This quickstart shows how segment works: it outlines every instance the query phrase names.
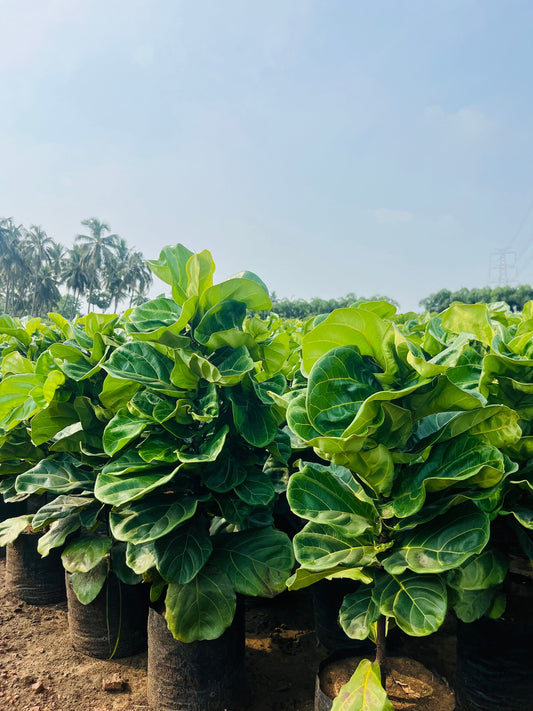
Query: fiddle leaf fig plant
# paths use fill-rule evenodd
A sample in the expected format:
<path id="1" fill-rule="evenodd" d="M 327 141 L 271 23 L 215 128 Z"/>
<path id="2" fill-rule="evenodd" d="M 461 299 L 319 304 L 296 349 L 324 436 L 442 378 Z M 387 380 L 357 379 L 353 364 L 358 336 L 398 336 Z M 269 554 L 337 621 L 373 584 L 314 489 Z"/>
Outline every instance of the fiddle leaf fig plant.
<path id="1" fill-rule="evenodd" d="M 363 304 L 334 312 L 306 333 L 302 340 L 303 369 L 307 384 L 284 396 L 287 406 L 287 422 L 294 436 L 325 460 L 324 464 L 301 462 L 299 471 L 290 476 L 287 494 L 292 511 L 307 522 L 294 539 L 295 555 L 300 567 L 288 582 L 290 588 L 300 588 L 319 579 L 346 577 L 361 582 L 356 591 L 346 596 L 340 610 L 340 625 L 351 638 L 375 640 L 382 681 L 387 676 L 386 628 L 397 624 L 407 635 L 424 636 L 437 631 L 453 603 L 465 609 L 469 592 L 485 590 L 502 577 L 502 565 L 492 575 L 482 575 L 490 559 L 490 524 L 501 506 L 503 489 L 518 467 L 504 451 L 519 442 L 521 434 L 517 412 L 503 404 L 490 403 L 473 381 L 472 367 L 479 376 L 483 357 L 487 353 L 488 326 L 478 313 L 466 333 L 448 331 L 442 323 L 429 322 L 424 332 L 400 325 Z M 350 688 L 359 689 L 359 679 L 372 669 L 366 661 L 357 671 Z M 349 708 L 339 696 L 333 708 Z M 382 696 L 376 695 L 376 709 L 382 707 Z M 487 606 L 493 606 L 494 600 L 486 596 Z M 431 342 L 431 353 L 422 345 Z M 350 709 L 364 708 L 356 703 Z"/>

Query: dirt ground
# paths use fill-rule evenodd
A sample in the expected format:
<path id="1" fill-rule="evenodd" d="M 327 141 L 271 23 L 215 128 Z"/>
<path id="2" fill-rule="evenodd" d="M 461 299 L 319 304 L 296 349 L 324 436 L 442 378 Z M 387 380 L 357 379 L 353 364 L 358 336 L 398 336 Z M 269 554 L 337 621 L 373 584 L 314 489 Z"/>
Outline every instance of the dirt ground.
<path id="1" fill-rule="evenodd" d="M 0 561 L 0 711 L 135 711 L 148 708 L 146 697 L 146 653 L 114 661 L 101 661 L 84 656 L 71 648 L 67 622 L 66 603 L 42 607 L 33 606 L 18 600 L 5 590 L 5 561 Z M 313 711 L 315 678 L 319 663 L 327 656 L 326 650 L 316 642 L 313 626 L 311 597 L 304 593 L 288 593 L 274 600 L 248 605 L 246 613 L 246 664 L 251 697 L 249 711 Z M 417 658 L 453 682 L 454 672 L 454 643 L 453 630 L 447 629 L 436 638 L 409 641 L 401 651 Z M 106 680 L 118 679 L 125 683 L 122 691 L 105 691 L 102 684 Z"/>

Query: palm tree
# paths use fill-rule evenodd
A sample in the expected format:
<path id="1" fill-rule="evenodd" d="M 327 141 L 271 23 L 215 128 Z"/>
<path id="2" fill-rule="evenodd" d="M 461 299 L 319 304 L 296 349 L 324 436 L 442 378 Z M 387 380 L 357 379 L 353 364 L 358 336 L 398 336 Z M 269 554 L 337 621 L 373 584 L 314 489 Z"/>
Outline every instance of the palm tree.
<path id="1" fill-rule="evenodd" d="M 17 305 L 23 303 L 23 295 L 26 291 L 28 281 L 24 278 L 27 273 L 28 266 L 22 248 L 25 231 L 22 225 L 15 225 L 13 218 L 0 218 L 0 254 L 2 258 L 0 262 L 0 274 L 5 285 L 5 295 L 4 308 L 6 313 L 16 314 Z"/>
<path id="2" fill-rule="evenodd" d="M 61 273 L 62 282 L 66 285 L 68 293 L 72 292 L 74 298 L 76 303 L 76 309 L 80 296 L 89 288 L 89 277 L 83 251 L 80 245 L 75 244 L 67 253 L 67 259 L 64 261 Z"/>
<path id="3" fill-rule="evenodd" d="M 130 296 L 129 306 L 131 307 L 135 303 L 142 303 L 145 294 L 152 282 L 152 273 L 148 266 L 144 257 L 141 252 L 131 250 L 128 261 L 128 292 Z"/>
<path id="4" fill-rule="evenodd" d="M 37 293 L 39 286 L 39 280 L 41 271 L 45 265 L 49 265 L 51 261 L 50 251 L 55 244 L 54 240 L 48 236 L 41 226 L 31 225 L 29 230 L 25 235 L 23 242 L 23 248 L 24 252 L 27 256 L 27 262 L 31 266 L 33 286 L 33 292 L 31 310 L 32 315 L 36 313 L 37 300 Z"/>
<path id="5" fill-rule="evenodd" d="M 114 234 L 105 234 L 110 231 L 109 225 L 94 218 L 88 218 L 80 223 L 89 228 L 90 234 L 79 234 L 76 238 L 76 244 L 80 246 L 87 270 L 89 291 L 88 300 L 88 311 L 93 303 L 93 295 L 98 288 L 103 279 L 102 270 L 111 271 L 114 266 L 116 254 L 118 235 Z"/>

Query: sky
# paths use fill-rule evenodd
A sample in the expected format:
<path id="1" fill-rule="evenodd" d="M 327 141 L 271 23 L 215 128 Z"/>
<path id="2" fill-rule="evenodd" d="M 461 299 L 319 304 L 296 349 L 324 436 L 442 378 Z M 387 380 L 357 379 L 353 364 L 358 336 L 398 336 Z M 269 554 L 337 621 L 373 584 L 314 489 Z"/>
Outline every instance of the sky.
<path id="1" fill-rule="evenodd" d="M 512 283 L 533 283 L 533 8 L 530 0 L 123 0 L 0 0 L 0 217 L 13 217 L 17 223 L 41 225 L 51 237 L 70 247 L 83 219 L 97 216 L 148 258 L 156 258 L 163 246 L 180 242 L 195 251 L 211 250 L 217 267 L 217 281 L 245 269 L 256 272 L 279 297 L 297 298 L 386 295 L 398 301 L 402 310 L 419 310 L 419 300 L 442 288 L 481 287 L 506 280 Z M 165 288 L 157 281 L 153 295 Z"/>

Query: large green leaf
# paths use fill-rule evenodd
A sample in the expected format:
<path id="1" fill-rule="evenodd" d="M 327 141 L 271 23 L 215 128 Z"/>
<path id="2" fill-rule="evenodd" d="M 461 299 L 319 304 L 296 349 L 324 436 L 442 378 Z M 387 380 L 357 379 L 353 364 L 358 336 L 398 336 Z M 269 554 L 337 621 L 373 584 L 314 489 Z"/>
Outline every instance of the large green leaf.
<path id="1" fill-rule="evenodd" d="M 302 343 L 303 368 L 309 374 L 316 361 L 332 349 L 341 346 L 357 346 L 362 355 L 373 357 L 385 372 L 389 368 L 394 371 L 393 359 L 387 352 L 387 344 L 394 340 L 394 334 L 391 324 L 374 313 L 362 309 L 352 308 L 336 309 L 324 320 L 304 337 Z"/>
<path id="2" fill-rule="evenodd" d="M 185 497 L 177 501 L 171 496 L 163 494 L 134 502 L 110 513 L 110 524 L 112 535 L 118 540 L 139 544 L 154 540 L 168 534 L 179 525 L 194 515 L 198 503 L 196 499 L 191 497 Z"/>
<path id="3" fill-rule="evenodd" d="M 213 562 L 228 575 L 236 591 L 241 594 L 253 596 L 272 597 L 283 590 L 294 563 L 291 541 L 283 532 L 273 528 L 266 528 L 217 535 Z"/>
<path id="4" fill-rule="evenodd" d="M 286 495 L 293 512 L 302 517 L 315 522 L 345 527 L 351 536 L 356 536 L 369 529 L 375 528 L 377 524 L 377 512 L 373 503 L 366 495 L 362 487 L 347 469 L 333 465 L 329 467 L 317 464 L 306 464 L 300 471 L 291 476 Z"/>
<path id="5" fill-rule="evenodd" d="M 356 591 L 345 596 L 341 605 L 339 616 L 339 624 L 347 635 L 353 639 L 364 640 L 370 635 L 374 624 L 378 619 L 380 615 L 380 610 L 373 597 L 373 587 L 369 585 L 361 585 Z"/>
<path id="6" fill-rule="evenodd" d="M 159 487 L 163 486 L 172 480 L 177 470 L 146 474 L 142 473 L 135 476 L 114 475 L 101 472 L 97 475 L 94 491 L 96 497 L 102 502 L 118 507 L 142 498 Z"/>
<path id="7" fill-rule="evenodd" d="M 509 563 L 508 559 L 502 552 L 495 548 L 487 548 L 478 555 L 468 561 L 459 567 L 449 572 L 446 577 L 448 585 L 458 591 L 478 591 L 487 589 L 493 586 L 501 584 L 505 579 Z"/>
<path id="8" fill-rule="evenodd" d="M 236 599 L 233 587 L 226 574 L 213 566 L 209 565 L 204 567 L 191 582 L 184 584 L 169 584 L 165 600 L 165 618 L 169 629 L 175 638 L 183 642 L 191 642 L 201 640 L 217 639 L 229 627 L 234 617 L 236 606 Z"/>
<path id="9" fill-rule="evenodd" d="M 84 469 L 79 460 L 68 454 L 46 458 L 26 472 L 18 476 L 16 484 L 17 492 L 21 494 L 28 494 L 49 492 L 59 494 L 67 494 L 79 490 L 92 490 L 96 476 L 94 471 Z"/>
<path id="10" fill-rule="evenodd" d="M 35 514 L 31 525 L 36 532 L 53 522 L 79 512 L 88 507 L 94 502 L 94 498 L 84 496 L 60 495 L 50 502 L 41 507 Z"/>
<path id="11" fill-rule="evenodd" d="M 274 498 L 276 493 L 272 482 L 263 471 L 256 469 L 251 469 L 247 475 L 245 480 L 235 487 L 235 492 L 240 499 L 246 503 L 253 506 L 267 506 Z"/>
<path id="12" fill-rule="evenodd" d="M 383 576 L 375 586 L 374 595 L 374 601 L 379 607 L 381 614 L 395 618 L 397 624 L 405 632 L 411 636 L 426 636 L 436 631 L 444 620 L 447 609 L 447 596 L 446 587 L 442 579 L 435 575 L 422 575 L 411 573 L 405 573 L 401 575 L 395 575 Z"/>
<path id="13" fill-rule="evenodd" d="M 242 330 L 243 321 L 246 314 L 246 307 L 243 303 L 233 300 L 228 300 L 216 304 L 207 311 L 196 328 L 194 334 L 195 339 L 200 343 L 214 349 L 219 346 L 214 344 L 213 335 L 219 333 L 223 333 L 234 330 L 238 331 Z"/>
<path id="14" fill-rule="evenodd" d="M 148 301 L 133 309 L 129 315 L 129 319 L 139 331 L 149 332 L 154 331 L 162 327 L 167 327 L 179 324 L 183 309 L 173 300 L 160 296 L 155 299 Z M 186 325 L 182 323 L 181 328 Z"/>
<path id="15" fill-rule="evenodd" d="M 172 286 L 173 296 L 177 303 L 182 304 L 186 299 L 188 279 L 186 268 L 188 260 L 192 257 L 193 253 L 180 243 L 174 246 L 167 246 L 162 249 L 158 260 L 147 261 L 152 271 L 164 282 Z"/>
<path id="16" fill-rule="evenodd" d="M 78 539 L 67 545 L 63 551 L 61 556 L 64 568 L 69 572 L 76 572 L 85 573 L 91 570 L 101 562 L 111 549 L 112 543 L 112 538 L 101 536 L 92 536 Z"/>
<path id="17" fill-rule="evenodd" d="M 307 399 L 307 411 L 311 425 L 324 436 L 341 436 L 345 430 L 352 422 L 365 399 L 382 388 L 374 376 L 379 370 L 377 364 L 369 358 L 362 356 L 357 346 L 341 346 L 330 351 L 315 362 L 309 376 Z"/>
<path id="18" fill-rule="evenodd" d="M 4 378 L 0 381 L 0 427 L 6 431 L 13 429 L 21 422 L 29 418 L 48 404 L 43 389 L 46 382 L 46 376 L 31 374 L 11 375 Z"/>
<path id="19" fill-rule="evenodd" d="M 401 518 L 412 515 L 422 508 L 428 491 L 439 491 L 458 485 L 462 487 L 474 485 L 484 488 L 490 488 L 497 484 L 503 477 L 506 469 L 504 456 L 499 449 L 480 439 L 467 435 L 463 435 L 433 447 L 427 460 L 423 465 L 415 466 L 404 473 L 395 492 L 393 504 L 395 515 Z"/>
<path id="20" fill-rule="evenodd" d="M 205 290 L 212 286 L 215 267 L 211 253 L 207 249 L 192 255 L 187 262 L 186 267 L 186 271 L 188 279 L 187 288 L 187 296 L 197 298 L 201 297 Z"/>
<path id="21" fill-rule="evenodd" d="M 100 400 L 104 406 L 113 410 L 117 410 L 126 405 L 141 386 L 139 383 L 107 375 L 104 382 L 100 396 Z"/>
<path id="22" fill-rule="evenodd" d="M 212 434 L 212 436 L 203 435 L 201 443 L 199 444 L 197 453 L 193 451 L 189 452 L 184 450 L 177 450 L 177 456 L 181 462 L 192 463 L 196 463 L 211 462 L 215 461 L 223 449 L 229 429 L 229 425 L 224 425 L 219 431 Z"/>
<path id="23" fill-rule="evenodd" d="M 394 707 L 387 697 L 386 693 L 381 684 L 381 674 L 378 662 L 373 663 L 367 659 L 363 659 L 349 681 L 342 686 L 331 707 L 331 711 L 394 711 Z"/>
<path id="24" fill-rule="evenodd" d="M 480 553 L 489 541 L 490 523 L 489 516 L 478 509 L 472 504 L 468 503 L 449 510 L 446 514 L 420 526 L 400 537 L 398 549 L 384 561 L 384 568 L 391 574 L 402 574 L 407 568 L 418 573 L 439 573 L 458 567 L 475 554 Z"/>
<path id="25" fill-rule="evenodd" d="M 31 421 L 31 436 L 33 441 L 37 446 L 46 442 L 63 429 L 79 421 L 79 417 L 74 405 L 68 402 L 64 402 L 53 400 L 47 407 L 36 414 Z"/>
<path id="26" fill-rule="evenodd" d="M 50 352 L 56 364 L 65 375 L 75 381 L 81 381 L 86 380 L 92 377 L 100 370 L 101 362 L 92 362 L 90 358 L 84 354 L 82 350 L 77 346 L 62 343 L 54 344 L 50 347 Z"/>
<path id="27" fill-rule="evenodd" d="M 38 539 L 37 550 L 42 557 L 46 557 L 53 548 L 57 548 L 63 545 L 70 534 L 80 529 L 82 524 L 78 513 L 74 513 L 52 523 L 47 531 Z"/>
<path id="28" fill-rule="evenodd" d="M 108 567 L 106 561 L 102 561 L 90 570 L 86 572 L 75 572 L 70 575 L 70 583 L 75 594 L 80 602 L 85 605 L 90 604 L 98 595 L 102 589 L 106 581 L 108 573 Z"/>
<path id="29" fill-rule="evenodd" d="M 15 541 L 25 530 L 31 524 L 33 517 L 32 515 L 21 515 L 23 516 L 13 517 L 0 522 L 0 546 L 5 546 Z"/>
<path id="30" fill-rule="evenodd" d="M 156 558 L 154 544 L 151 540 L 150 542 L 136 545 L 128 542 L 126 549 L 126 563 L 135 573 L 143 575 L 156 566 Z"/>
<path id="31" fill-rule="evenodd" d="M 361 567 L 377 563 L 377 553 L 387 548 L 390 544 L 375 545 L 372 536 L 350 536 L 346 527 L 328 525 L 311 522 L 293 537 L 295 555 L 299 563 L 307 569 L 313 571 L 326 570 L 338 565 L 349 567 Z"/>
<path id="32" fill-rule="evenodd" d="M 185 584 L 193 580 L 206 563 L 211 554 L 213 547 L 205 522 L 200 519 L 194 519 L 176 528 L 171 533 L 154 541 L 155 564 L 160 574 L 167 582 Z"/>
<path id="33" fill-rule="evenodd" d="M 176 394 L 176 389 L 171 382 L 171 374 L 173 366 L 173 362 L 154 347 L 147 343 L 141 342 L 133 342 L 124 344 L 115 350 L 109 359 L 102 367 L 113 377 L 133 381 L 163 393 Z"/>
<path id="34" fill-rule="evenodd" d="M 228 395 L 231 401 L 234 421 L 237 429 L 246 441 L 256 447 L 264 447 L 274 440 L 281 420 L 273 406 L 263 404 L 252 389 L 244 389 L 240 384 L 228 390 Z"/>
<path id="35" fill-rule="evenodd" d="M 323 579 L 331 580 L 340 579 L 352 580 L 366 584 L 372 582 L 372 578 L 361 569 L 357 568 L 348 568 L 341 566 L 337 566 L 326 570 L 315 571 L 311 571 L 304 568 L 299 568 L 290 576 L 286 582 L 288 590 L 298 590 L 309 586 Z"/>
<path id="36" fill-rule="evenodd" d="M 249 278 L 250 273 L 246 273 L 246 276 L 231 278 L 219 284 L 212 286 L 205 291 L 200 300 L 200 304 L 204 312 L 216 305 L 227 300 L 234 300 L 243 303 L 248 309 L 258 311 L 271 309 L 272 304 L 268 294 L 268 290 L 262 282 L 257 278 L 253 280 Z"/>
<path id="37" fill-rule="evenodd" d="M 465 333 L 470 333 L 474 335 L 476 339 L 488 346 L 490 346 L 495 333 L 491 321 L 487 304 L 466 304 L 455 302 L 441 314 L 442 325 L 445 330 L 456 334 Z"/>
<path id="38" fill-rule="evenodd" d="M 112 456 L 141 434 L 150 422 L 134 415 L 126 408 L 121 408 L 109 422 L 104 431 L 102 442 L 104 450 L 107 455 Z"/>

